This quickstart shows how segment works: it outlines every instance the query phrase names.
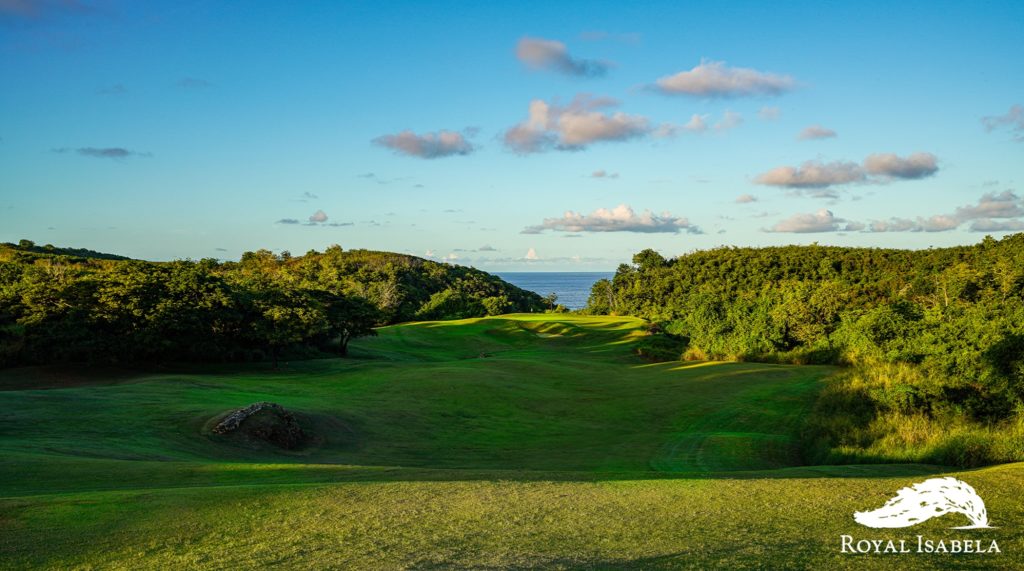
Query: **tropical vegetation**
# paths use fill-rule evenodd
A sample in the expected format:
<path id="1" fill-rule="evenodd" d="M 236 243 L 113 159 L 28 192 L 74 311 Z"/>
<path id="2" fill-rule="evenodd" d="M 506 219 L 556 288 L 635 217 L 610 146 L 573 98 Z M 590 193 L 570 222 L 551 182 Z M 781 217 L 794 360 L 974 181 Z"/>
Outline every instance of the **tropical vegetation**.
<path id="1" fill-rule="evenodd" d="M 849 368 L 821 393 L 807 428 L 808 454 L 812 462 L 913 460 L 972 466 L 1024 458 L 1024 233 L 997 240 L 987 237 L 977 245 L 919 250 L 829 247 L 817 245 L 758 248 L 719 248 L 666 259 L 652 249 L 635 254 L 632 265 L 621 265 L 613 279 L 595 283 L 587 311 L 592 314 L 633 315 L 648 319 L 678 342 L 669 348 L 659 347 L 659 354 L 684 359 L 836 364 Z"/>

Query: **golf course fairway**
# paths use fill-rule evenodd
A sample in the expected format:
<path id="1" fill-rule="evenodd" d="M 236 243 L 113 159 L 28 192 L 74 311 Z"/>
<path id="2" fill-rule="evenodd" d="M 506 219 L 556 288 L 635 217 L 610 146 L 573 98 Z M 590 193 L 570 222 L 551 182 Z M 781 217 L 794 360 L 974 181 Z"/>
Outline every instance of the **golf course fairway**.
<path id="1" fill-rule="evenodd" d="M 1024 521 L 1024 465 L 1012 464 L 967 471 L 927 465 L 802 466 L 800 451 L 801 422 L 834 367 L 702 362 L 647 363 L 630 350 L 645 335 L 642 321 L 630 318 L 518 314 L 491 318 L 403 324 L 380 329 L 377 337 L 354 340 L 350 358 L 286 362 L 276 371 L 268 364 L 178 367 L 140 372 L 106 369 L 35 368 L 0 371 L 0 568 L 209 569 L 258 567 L 403 569 L 494 568 L 663 568 L 1011 569 L 1024 567 L 1024 540 L 1011 522 Z M 954 513 L 905 529 L 869 529 L 854 522 L 854 512 L 879 508 L 901 488 L 937 475 L 958 477 L 973 486 L 986 503 L 992 528 L 964 530 L 964 517 Z M 314 440 L 295 452 L 242 443 L 211 433 L 213 418 L 262 400 L 277 403 L 294 412 Z M 999 553 L 917 553 L 917 536 L 936 542 L 998 542 Z M 858 540 L 904 540 L 911 553 L 843 553 L 842 535 Z"/>

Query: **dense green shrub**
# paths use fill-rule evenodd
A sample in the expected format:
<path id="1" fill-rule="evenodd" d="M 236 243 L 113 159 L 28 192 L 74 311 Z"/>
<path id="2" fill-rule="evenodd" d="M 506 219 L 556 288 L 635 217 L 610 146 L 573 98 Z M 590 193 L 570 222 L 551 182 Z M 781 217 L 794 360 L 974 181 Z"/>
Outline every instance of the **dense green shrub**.
<path id="1" fill-rule="evenodd" d="M 1018 410 L 1024 409 L 1024 233 L 997 240 L 988 237 L 978 245 L 917 251 L 886 249 L 797 246 L 766 248 L 722 248 L 666 259 L 649 249 L 634 256 L 633 265 L 621 265 L 613 279 L 595 284 L 587 312 L 640 316 L 663 324 L 666 331 L 687 337 L 683 359 L 720 359 L 851 365 L 856 372 L 840 378 L 822 394 L 810 422 L 808 453 L 819 461 L 914 460 L 967 465 L 1024 458 L 1021 452 Z"/>
<path id="2" fill-rule="evenodd" d="M 312 251 L 303 256 L 275 255 L 265 250 L 245 253 L 238 262 L 221 263 L 210 260 L 157 263 L 134 260 L 83 250 L 39 247 L 26 240 L 18 245 L 0 245 L 0 365 L 78 361 L 129 362 L 171 360 L 209 361 L 270 358 L 276 362 L 283 353 L 302 358 L 322 349 L 344 355 L 352 337 L 373 334 L 373 326 L 413 319 L 453 319 L 516 311 L 543 311 L 542 298 L 475 269 L 438 263 L 405 255 L 359 250 L 346 252 L 335 245 L 323 253 Z"/>

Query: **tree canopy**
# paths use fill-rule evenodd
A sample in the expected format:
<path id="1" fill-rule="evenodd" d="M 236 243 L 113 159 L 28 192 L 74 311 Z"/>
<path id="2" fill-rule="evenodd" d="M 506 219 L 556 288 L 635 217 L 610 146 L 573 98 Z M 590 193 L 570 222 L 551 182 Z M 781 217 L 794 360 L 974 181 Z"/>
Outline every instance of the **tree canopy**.
<path id="1" fill-rule="evenodd" d="M 997 240 L 987 237 L 977 245 L 919 250 L 827 247 L 818 245 L 757 248 L 723 248 L 695 252 L 666 260 L 649 249 L 635 255 L 632 265 L 621 265 L 613 279 L 595 283 L 587 309 L 590 313 L 631 315 L 647 318 L 683 341 L 676 358 L 752 360 L 853 365 L 859 370 L 823 404 L 832 418 L 854 418 L 826 429 L 832 445 L 845 442 L 843 434 L 855 434 L 854 427 L 875 426 L 874 434 L 855 438 L 895 438 L 894 432 L 876 428 L 900 415 L 949 423 L 953 419 L 984 424 L 1011 422 L 1024 405 L 1024 233 Z M 854 413 L 867 407 L 869 414 Z"/>
<path id="2" fill-rule="evenodd" d="M 39 247 L 24 239 L 19 245 L 0 245 L 0 365 L 73 361 L 130 362 L 172 360 L 206 361 L 272 359 L 276 362 L 283 353 L 303 354 L 324 349 L 345 356 L 351 338 L 372 334 L 375 326 L 415 319 L 455 319 L 515 311 L 542 311 L 541 297 L 511 285 L 485 272 L 404 255 L 363 250 L 345 251 L 337 246 L 299 256 L 262 250 L 245 253 L 238 262 L 198 261 L 146 262 L 78 249 Z"/>

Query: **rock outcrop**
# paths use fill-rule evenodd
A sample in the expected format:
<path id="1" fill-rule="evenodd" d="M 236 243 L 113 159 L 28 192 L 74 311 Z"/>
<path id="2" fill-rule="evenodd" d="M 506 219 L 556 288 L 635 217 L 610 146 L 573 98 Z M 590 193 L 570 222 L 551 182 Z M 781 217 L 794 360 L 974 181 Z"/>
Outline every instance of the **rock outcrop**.
<path id="1" fill-rule="evenodd" d="M 306 436 L 293 414 L 279 404 L 268 402 L 259 402 L 231 412 L 212 429 L 213 433 L 225 435 L 236 434 L 250 440 L 263 441 L 288 450 L 299 448 L 306 440 Z"/>

